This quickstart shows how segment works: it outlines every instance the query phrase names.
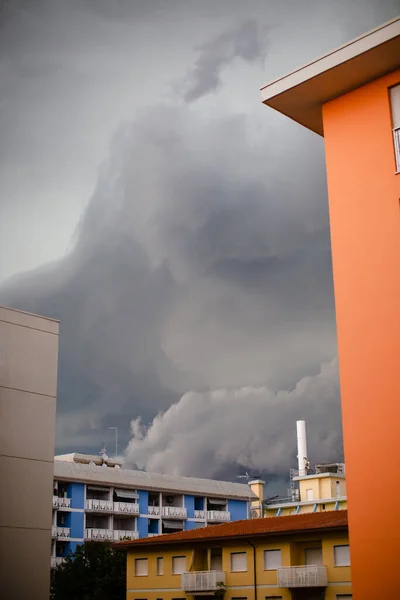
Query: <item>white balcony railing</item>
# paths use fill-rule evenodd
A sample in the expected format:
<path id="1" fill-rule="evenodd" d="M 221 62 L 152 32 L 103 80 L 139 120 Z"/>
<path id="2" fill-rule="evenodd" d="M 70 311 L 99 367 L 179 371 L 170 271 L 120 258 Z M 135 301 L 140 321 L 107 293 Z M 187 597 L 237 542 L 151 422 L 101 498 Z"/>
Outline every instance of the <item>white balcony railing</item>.
<path id="1" fill-rule="evenodd" d="M 189 595 L 193 592 L 212 592 L 217 590 L 221 586 L 225 586 L 225 572 L 221 571 L 200 571 L 198 572 L 182 573 L 181 585 L 182 589 Z"/>
<path id="2" fill-rule="evenodd" d="M 110 541 L 114 540 L 114 531 L 110 529 L 88 528 L 85 531 L 85 539 L 88 540 L 106 541 Z"/>
<path id="3" fill-rule="evenodd" d="M 210 521 L 217 521 L 219 522 L 230 521 L 230 512 L 228 511 L 223 511 L 214 510 L 210 511 L 207 511 L 207 520 Z"/>
<path id="4" fill-rule="evenodd" d="M 53 500 L 52 505 L 53 503 L 53 508 L 70 508 L 71 506 L 71 499 L 69 498 L 63 497 L 53 496 Z"/>
<path id="5" fill-rule="evenodd" d="M 296 588 L 319 587 L 323 587 L 327 585 L 327 570 L 326 566 L 320 565 L 311 565 L 307 566 L 283 567 L 278 569 L 278 587 L 285 588 Z"/>
<path id="6" fill-rule="evenodd" d="M 122 513 L 127 514 L 135 514 L 135 515 L 139 514 L 139 504 L 137 503 L 121 502 L 115 502 L 113 503 L 114 507 L 114 512 Z"/>
<path id="7" fill-rule="evenodd" d="M 396 162 L 396 166 L 397 172 L 400 172 L 400 127 L 393 130 L 394 142 L 395 150 Z"/>
<path id="8" fill-rule="evenodd" d="M 85 501 L 85 509 L 88 510 L 98 512 L 113 512 L 114 510 L 114 503 L 111 501 L 90 499 Z"/>
<path id="9" fill-rule="evenodd" d="M 148 533 L 148 537 L 155 537 L 161 535 L 160 533 Z"/>
<path id="10" fill-rule="evenodd" d="M 176 518 L 182 519 L 183 518 L 187 518 L 187 509 L 182 507 L 177 507 L 171 506 L 169 507 L 162 507 L 161 514 L 163 517 Z"/>
<path id="11" fill-rule="evenodd" d="M 195 510 L 194 513 L 194 517 L 198 519 L 205 519 L 205 511 L 203 510 Z"/>
<path id="12" fill-rule="evenodd" d="M 65 561 L 65 558 L 61 557 L 53 557 L 52 555 L 51 560 L 51 568 L 54 568 L 61 564 Z"/>
<path id="13" fill-rule="evenodd" d="M 123 539 L 128 539 L 126 538 L 133 540 L 138 539 L 139 535 L 140 534 L 136 531 L 120 530 L 114 530 L 114 539 L 115 541 L 119 541 Z"/>
<path id="14" fill-rule="evenodd" d="M 152 516 L 160 516 L 160 507 L 158 506 L 148 506 L 148 514 Z"/>
<path id="15" fill-rule="evenodd" d="M 53 508 L 58 508 L 58 496 L 54 496 L 53 494 L 53 498 L 52 503 Z"/>
<path id="16" fill-rule="evenodd" d="M 54 538 L 61 539 L 70 538 L 70 528 L 66 527 L 64 527 L 52 526 L 52 537 Z"/>

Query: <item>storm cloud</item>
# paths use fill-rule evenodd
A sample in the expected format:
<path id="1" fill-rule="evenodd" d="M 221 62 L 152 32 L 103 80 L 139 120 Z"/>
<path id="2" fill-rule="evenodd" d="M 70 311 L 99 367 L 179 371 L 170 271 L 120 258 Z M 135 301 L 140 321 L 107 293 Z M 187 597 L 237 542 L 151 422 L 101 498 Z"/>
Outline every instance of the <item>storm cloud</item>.
<path id="1" fill-rule="evenodd" d="M 240 469 L 253 469 L 278 476 L 294 465 L 294 420 L 304 417 L 309 425 L 312 460 L 341 459 L 340 400 L 336 361 L 336 338 L 325 175 L 322 140 L 260 105 L 257 88 L 275 72 L 289 67 L 280 39 L 286 34 L 294 68 L 298 61 L 297 45 L 304 39 L 302 61 L 335 45 L 391 16 L 396 3 L 362 2 L 319 2 L 307 1 L 312 28 L 305 38 L 301 28 L 293 29 L 293 9 L 303 19 L 298 4 L 250 3 L 245 12 L 243 3 L 176 3 L 150 2 L 118 2 L 112 12 L 108 2 L 57 0 L 51 3 L 39 1 L 34 20 L 41 40 L 47 33 L 39 8 L 46 6 L 48 22 L 59 27 L 59 10 L 73 28 L 75 61 L 69 62 L 63 35 L 59 35 L 52 60 L 44 61 L 39 38 L 25 36 L 2 70 L 17 98 L 4 119 L 11 92 L 0 108 L 0 128 L 13 142 L 1 154 L 7 185 L 2 196 L 2 215 L 19 226 L 4 231 L 8 260 L 13 260 L 13 231 L 25 252 L 35 252 L 35 244 L 26 242 L 36 221 L 20 233 L 24 216 L 34 215 L 35 199 L 47 185 L 51 199 L 46 206 L 59 214 L 57 228 L 44 209 L 40 218 L 50 218 L 48 228 L 56 237 L 75 197 L 68 181 L 86 165 L 93 177 L 91 198 L 82 205 L 79 222 L 66 255 L 25 274 L 16 274 L 0 288 L 0 303 L 58 318 L 61 322 L 57 433 L 57 451 L 99 451 L 101 442 L 111 442 L 108 426 L 118 426 L 128 462 L 146 468 L 191 475 L 234 477 Z M 154 95 L 160 87 L 152 73 L 136 70 L 139 79 L 125 84 L 128 74 L 126 52 L 128 47 L 137 70 L 147 55 L 137 55 L 141 30 L 179 32 L 172 12 L 177 10 L 189 33 L 176 48 L 176 63 L 164 79 L 166 94 Z M 29 3 L 19 2 L 5 29 L 10 38 L 22 15 L 21 27 L 30 32 Z M 37 80 L 63 83 L 54 112 Z M 15 116 L 24 106 L 23 90 L 34 112 L 21 114 L 21 128 L 15 127 Z M 85 100 L 69 113 L 68 93 L 71 88 Z M 153 38 L 140 41 L 151 56 L 162 56 Z M 37 234 L 52 260 L 52 236 Z M 13 195 L 13 175 L 26 171 L 27 178 L 18 179 L 18 196 Z M 123 81 L 117 103 L 109 82 Z M 234 17 L 226 18 L 227 5 L 237 7 Z M 79 136 L 84 127 L 94 135 L 91 140 Z M 85 72 L 93 78 L 93 88 L 85 86 Z M 28 55 L 24 43 L 41 51 Z M 325 36 L 315 24 L 329 25 Z M 49 116 L 32 125 L 39 112 Z M 136 90 L 139 98 L 126 115 Z M 106 48 L 96 44 L 100 31 Z M 101 153 L 101 167 L 92 167 Z M 103 142 L 115 128 L 111 142 Z M 181 86 L 173 87 L 179 73 Z M 138 35 L 131 37 L 130 25 Z"/>

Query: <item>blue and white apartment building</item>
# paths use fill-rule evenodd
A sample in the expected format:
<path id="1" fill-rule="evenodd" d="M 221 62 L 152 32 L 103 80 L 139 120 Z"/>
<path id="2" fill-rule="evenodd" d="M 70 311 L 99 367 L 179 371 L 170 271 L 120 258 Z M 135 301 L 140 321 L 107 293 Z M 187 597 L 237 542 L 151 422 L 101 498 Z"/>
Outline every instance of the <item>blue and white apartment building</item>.
<path id="1" fill-rule="evenodd" d="M 87 540 L 116 541 L 126 538 L 135 539 L 202 527 L 209 525 L 248 518 L 250 503 L 258 499 L 247 484 L 145 472 L 123 468 L 121 463 L 103 454 L 99 456 L 74 453 L 55 457 L 54 464 L 53 516 L 52 539 L 52 566 L 58 564 L 80 544 Z"/>

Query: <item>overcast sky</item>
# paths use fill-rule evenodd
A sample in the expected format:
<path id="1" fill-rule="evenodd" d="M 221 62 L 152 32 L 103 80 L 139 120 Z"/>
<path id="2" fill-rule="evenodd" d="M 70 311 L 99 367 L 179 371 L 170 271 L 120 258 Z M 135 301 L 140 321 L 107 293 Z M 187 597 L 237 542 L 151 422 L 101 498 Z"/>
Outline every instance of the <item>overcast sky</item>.
<path id="1" fill-rule="evenodd" d="M 398 14 L 399 0 L 57 0 L 0 0 L 0 302 L 61 319 L 57 451 L 98 451 L 103 441 L 112 449 L 110 426 L 119 426 L 121 451 L 128 445 L 128 461 L 141 467 L 191 475 L 234 477 L 238 471 L 253 470 L 280 477 L 294 464 L 296 418 L 305 418 L 310 428 L 311 461 L 341 458 L 340 409 L 323 140 L 261 104 L 259 87 Z"/>

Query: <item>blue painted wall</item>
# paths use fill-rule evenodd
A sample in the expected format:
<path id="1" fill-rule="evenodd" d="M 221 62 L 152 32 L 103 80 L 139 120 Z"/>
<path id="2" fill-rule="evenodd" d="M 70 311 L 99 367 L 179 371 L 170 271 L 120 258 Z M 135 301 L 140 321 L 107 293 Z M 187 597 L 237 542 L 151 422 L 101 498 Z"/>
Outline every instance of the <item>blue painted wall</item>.
<path id="1" fill-rule="evenodd" d="M 192 498 L 194 498 L 194 506 L 195 510 L 204 510 L 204 497 L 200 497 L 196 496 Z"/>
<path id="2" fill-rule="evenodd" d="M 140 490 L 138 491 L 139 497 L 139 510 L 140 514 L 147 514 L 148 512 L 148 497 L 149 495 L 147 491 Z"/>
<path id="3" fill-rule="evenodd" d="M 184 506 L 187 510 L 187 514 L 188 518 L 194 518 L 194 496 L 184 496 Z"/>
<path id="4" fill-rule="evenodd" d="M 60 527 L 70 527 L 71 525 L 71 514 L 70 512 L 62 511 L 58 511 L 57 514 L 57 526 Z"/>
<path id="5" fill-rule="evenodd" d="M 240 500 L 228 500 L 228 510 L 231 514 L 231 521 L 241 520 L 243 519 L 247 519 L 248 516 L 247 511 L 247 502 Z"/>
<path id="6" fill-rule="evenodd" d="M 71 483 L 70 491 L 71 503 L 71 508 L 84 508 L 84 484 L 80 483 Z"/>
<path id="7" fill-rule="evenodd" d="M 70 525 L 71 529 L 70 536 L 72 538 L 83 538 L 84 534 L 84 512 L 70 512 Z"/>
<path id="8" fill-rule="evenodd" d="M 66 555 L 71 554 L 74 552 L 75 552 L 77 546 L 81 544 L 81 542 L 68 542 L 66 546 L 66 550 L 64 556 L 68 556 Z"/>
<path id="9" fill-rule="evenodd" d="M 196 522 L 194 521 L 185 521 L 184 525 L 184 529 L 187 530 L 195 529 L 196 527 Z"/>
<path id="10" fill-rule="evenodd" d="M 139 517 L 138 516 L 137 523 L 137 527 L 139 534 L 139 538 L 143 538 L 148 537 L 149 518 Z"/>

